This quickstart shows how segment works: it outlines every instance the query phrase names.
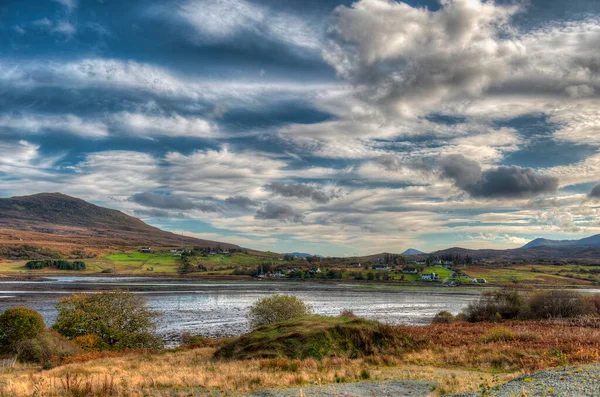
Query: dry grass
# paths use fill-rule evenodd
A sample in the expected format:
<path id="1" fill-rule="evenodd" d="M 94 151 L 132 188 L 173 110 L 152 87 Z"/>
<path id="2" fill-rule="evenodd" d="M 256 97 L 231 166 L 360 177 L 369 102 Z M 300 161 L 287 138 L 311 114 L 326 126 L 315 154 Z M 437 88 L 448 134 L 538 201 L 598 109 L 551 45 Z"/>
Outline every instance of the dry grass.
<path id="1" fill-rule="evenodd" d="M 72 357 L 69 363 L 54 369 L 43 371 L 36 367 L 18 367 L 0 372 L 0 396 L 36 396 L 40 397 L 77 396 L 186 396 L 204 391 L 219 390 L 228 395 L 259 389 L 358 381 L 366 379 L 418 379 L 435 381 L 440 385 L 433 395 L 477 389 L 482 382 L 504 381 L 521 374 L 561 365 L 600 362 L 600 330 L 595 324 L 555 321 L 504 322 L 499 330 L 498 324 L 468 323 L 441 324 L 424 327 L 397 327 L 398 332 L 427 339 L 427 344 L 415 351 L 401 354 L 376 355 L 357 359 L 326 357 L 320 360 L 311 359 L 297 360 L 282 358 L 243 360 L 216 360 L 212 358 L 217 347 L 206 347 L 189 350 L 182 349 L 166 351 L 155 354 L 141 352 L 104 354 L 98 353 Z"/>
<path id="2" fill-rule="evenodd" d="M 597 326 L 598 321 L 580 322 L 554 320 L 552 321 L 515 321 L 502 323 L 504 337 L 499 337 L 498 324 L 482 323 L 459 323 L 436 325 L 421 328 L 415 327 L 401 327 L 402 331 L 410 335 L 428 338 L 430 342 L 428 348 L 404 355 L 403 361 L 412 364 L 474 368 L 491 371 L 513 372 L 518 371 L 526 373 L 567 364 L 580 364 L 600 361 L 600 330 Z M 507 340 L 506 335 L 512 335 L 512 340 Z"/>
<path id="3" fill-rule="evenodd" d="M 291 360 L 285 358 L 241 361 L 212 361 L 214 348 L 203 348 L 191 350 L 163 353 L 158 355 L 144 354 L 130 354 L 119 357 L 102 358 L 87 362 L 69 364 L 47 371 L 37 372 L 32 368 L 18 367 L 7 373 L 0 375 L 0 396 L 28 396 L 35 395 L 40 397 L 69 396 L 133 396 L 160 395 L 187 396 L 193 390 L 197 391 L 217 389 L 229 395 L 266 388 L 292 387 L 364 380 L 366 373 L 370 379 L 420 379 L 436 381 L 441 385 L 438 392 L 454 392 L 477 388 L 483 375 L 489 382 L 493 379 L 490 374 L 460 369 L 449 370 L 425 366 L 401 366 L 401 360 L 395 357 L 380 357 L 354 360 L 338 358 Z M 501 379 L 507 379 L 513 376 L 505 375 Z"/>

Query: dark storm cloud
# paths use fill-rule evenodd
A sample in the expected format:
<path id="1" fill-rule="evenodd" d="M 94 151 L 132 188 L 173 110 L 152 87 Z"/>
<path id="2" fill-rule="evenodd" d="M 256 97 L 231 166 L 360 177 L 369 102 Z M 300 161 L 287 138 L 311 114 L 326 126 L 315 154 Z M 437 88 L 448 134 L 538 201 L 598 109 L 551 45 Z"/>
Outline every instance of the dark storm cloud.
<path id="1" fill-rule="evenodd" d="M 140 209 L 138 210 L 134 210 L 133 212 L 135 216 L 155 218 L 183 218 L 183 213 L 172 213 L 168 211 L 159 209 Z"/>
<path id="2" fill-rule="evenodd" d="M 466 190 L 473 196 L 479 197 L 500 198 L 522 198 L 533 197 L 542 194 L 556 193 L 558 186 L 558 178 L 537 173 L 532 168 L 523 168 L 515 166 L 503 166 L 496 169 L 485 171 L 482 175 L 482 179 Z"/>
<path id="3" fill-rule="evenodd" d="M 245 208 L 255 207 L 259 205 L 259 202 L 251 199 L 249 197 L 243 196 L 231 196 L 233 197 L 229 197 L 224 201 L 228 204 L 235 205 L 240 207 Z"/>
<path id="4" fill-rule="evenodd" d="M 589 198 L 592 199 L 600 199 L 600 184 L 599 184 L 595 186 L 594 186 L 588 195 Z"/>
<path id="5" fill-rule="evenodd" d="M 339 190 L 327 192 L 317 187 L 306 184 L 286 184 L 278 182 L 275 182 L 270 184 L 265 185 L 264 189 L 278 195 L 286 197 L 309 198 L 315 202 L 323 204 L 327 203 L 340 196 Z"/>
<path id="6" fill-rule="evenodd" d="M 482 172 L 481 168 L 477 162 L 468 159 L 461 155 L 450 155 L 441 159 L 438 164 L 440 168 L 441 175 L 446 178 L 453 179 L 456 185 L 464 190 L 468 186 L 473 186 L 481 177 Z"/>
<path id="7" fill-rule="evenodd" d="M 468 159 L 461 155 L 449 155 L 439 161 L 440 172 L 442 176 L 453 180 L 458 187 L 474 197 L 485 198 L 530 198 L 542 194 L 547 194 L 556 192 L 558 188 L 558 178 L 539 174 L 533 169 L 514 166 L 503 166 L 493 169 L 482 171 L 480 165 L 476 162 Z"/>
<path id="8" fill-rule="evenodd" d="M 131 196 L 128 200 L 143 206 L 162 209 L 191 210 L 199 210 L 205 212 L 218 212 L 220 209 L 217 204 L 211 202 L 207 203 L 194 201 L 184 196 L 178 195 L 159 194 L 150 192 L 144 192 L 142 193 L 137 193 Z"/>
<path id="9" fill-rule="evenodd" d="M 427 173 L 433 171 L 432 166 L 422 159 L 413 161 L 403 162 L 402 159 L 395 155 L 391 154 L 386 154 L 374 159 L 374 162 L 378 164 L 388 171 L 398 171 L 404 167 L 418 171 L 426 172 Z"/>
<path id="10" fill-rule="evenodd" d="M 298 223 L 304 221 L 305 217 L 304 215 L 298 212 L 290 206 L 285 204 L 280 204 L 271 202 L 267 202 L 263 207 L 258 210 L 255 216 L 256 219 L 275 219 L 284 222 Z"/>

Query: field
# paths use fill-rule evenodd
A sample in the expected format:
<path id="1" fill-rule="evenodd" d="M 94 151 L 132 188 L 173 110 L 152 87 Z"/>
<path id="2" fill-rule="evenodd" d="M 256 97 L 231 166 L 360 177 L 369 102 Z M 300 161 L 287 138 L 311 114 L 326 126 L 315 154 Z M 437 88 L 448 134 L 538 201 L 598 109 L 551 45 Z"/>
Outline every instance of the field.
<path id="1" fill-rule="evenodd" d="M 600 274 L 594 274 L 580 273 L 581 270 L 587 271 L 600 268 L 590 266 L 568 265 L 532 265 L 515 265 L 497 268 L 477 266 L 472 266 L 460 270 L 474 278 L 485 278 L 489 283 L 502 284 L 535 284 L 558 285 L 589 285 L 596 282 L 600 282 Z"/>
<path id="2" fill-rule="evenodd" d="M 111 271 L 117 274 L 128 275 L 179 274 L 182 264 L 182 258 L 167 251 L 151 253 L 142 253 L 132 250 L 109 253 L 109 254 L 94 258 L 82 259 L 86 264 L 86 269 L 82 271 L 60 271 L 50 268 L 39 270 L 30 270 L 25 267 L 26 261 L 20 261 L 0 260 L 0 273 L 5 274 L 23 273 L 36 274 L 85 274 Z M 274 255 L 264 255 L 252 252 L 248 253 L 238 252 L 232 254 L 202 255 L 193 256 L 189 259 L 192 264 L 205 266 L 209 272 L 193 273 L 197 276 L 206 275 L 230 275 L 233 269 L 240 268 L 254 269 L 264 262 L 273 262 Z"/>
<path id="3" fill-rule="evenodd" d="M 600 331 L 597 320 L 592 323 L 557 321 L 534 321 L 494 323 L 464 323 L 440 324 L 423 327 L 396 327 L 367 325 L 388 340 L 412 341 L 401 350 L 387 348 L 383 344 L 380 350 L 364 355 L 365 350 L 356 339 L 351 350 L 333 350 L 322 358 L 310 357 L 297 359 L 285 357 L 284 349 L 270 357 L 255 357 L 249 360 L 215 358 L 215 351 L 231 340 L 224 340 L 193 348 L 181 348 L 159 352 L 89 353 L 69 358 L 66 363 L 56 368 L 42 371 L 37 367 L 17 365 L 0 371 L 0 395 L 9 396 L 37 395 L 42 396 L 163 396 L 215 395 L 211 389 L 226 393 L 255 391 L 260 389 L 359 381 L 369 379 L 411 379 L 432 380 L 439 384 L 433 395 L 475 390 L 525 374 L 552 367 L 600 362 Z M 244 343 L 248 346 L 270 338 L 281 346 L 288 340 L 302 340 L 308 345 L 324 342 L 313 326 L 306 328 L 306 321 L 318 323 L 317 317 L 299 321 L 297 328 L 292 322 L 287 324 L 288 329 L 274 329 L 247 335 Z M 355 325 L 347 319 L 338 318 L 343 331 L 343 324 L 357 327 L 356 333 L 341 332 L 337 339 L 354 338 L 364 331 L 360 319 Z M 330 318 L 315 328 L 335 330 L 335 318 Z M 263 354 L 269 355 L 269 345 L 261 344 Z M 359 354 L 353 358 L 350 352 L 357 349 Z"/>

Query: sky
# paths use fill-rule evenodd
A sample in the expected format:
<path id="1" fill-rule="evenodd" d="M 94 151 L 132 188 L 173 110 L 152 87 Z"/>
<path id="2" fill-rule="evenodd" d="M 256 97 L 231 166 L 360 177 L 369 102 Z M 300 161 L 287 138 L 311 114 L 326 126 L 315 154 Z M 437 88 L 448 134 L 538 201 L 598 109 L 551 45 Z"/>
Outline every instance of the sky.
<path id="1" fill-rule="evenodd" d="M 298 251 L 334 256 L 403 251 L 408 248 L 433 251 L 454 246 L 499 249 L 519 247 L 535 237 L 571 239 L 600 233 L 600 3 L 596 0 L 496 0 L 371 0 L 349 1 L 314 0 L 2 0 L 0 10 L 0 197 L 58 191 L 127 213 L 163 229 L 207 239 L 235 243 L 249 248 L 282 252 Z"/>

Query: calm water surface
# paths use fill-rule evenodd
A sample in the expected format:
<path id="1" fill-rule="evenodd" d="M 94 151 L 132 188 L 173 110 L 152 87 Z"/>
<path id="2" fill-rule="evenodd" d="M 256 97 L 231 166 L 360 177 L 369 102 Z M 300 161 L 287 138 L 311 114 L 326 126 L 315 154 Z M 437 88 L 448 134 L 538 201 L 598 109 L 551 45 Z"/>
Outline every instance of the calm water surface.
<path id="1" fill-rule="evenodd" d="M 247 330 L 246 312 L 249 306 L 258 299 L 277 293 L 294 295 L 311 305 L 315 313 L 325 315 L 336 315 L 345 309 L 350 309 L 357 315 L 391 324 L 420 325 L 428 324 L 437 312 L 444 309 L 456 315 L 470 302 L 478 298 L 480 291 L 445 288 L 384 288 L 339 284 L 297 283 L 259 281 L 247 282 L 221 282 L 193 280 L 138 278 L 60 277 L 50 277 L 43 281 L 0 282 L 0 311 L 15 305 L 27 305 L 39 311 L 49 326 L 56 318 L 55 306 L 60 298 L 75 292 L 88 292 L 120 288 L 144 295 L 149 306 L 160 313 L 159 330 L 169 340 L 176 340 L 178 335 L 185 331 L 208 336 L 222 336 L 239 335 Z"/>

